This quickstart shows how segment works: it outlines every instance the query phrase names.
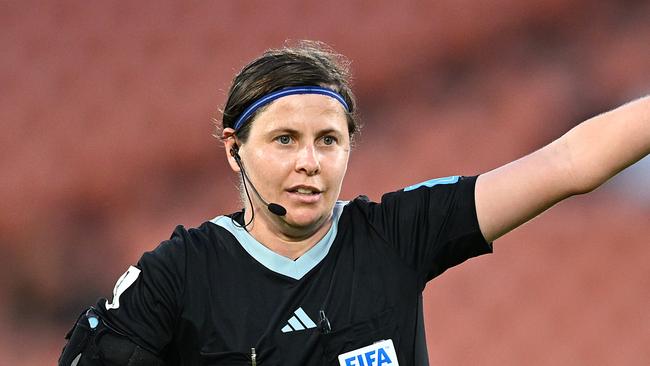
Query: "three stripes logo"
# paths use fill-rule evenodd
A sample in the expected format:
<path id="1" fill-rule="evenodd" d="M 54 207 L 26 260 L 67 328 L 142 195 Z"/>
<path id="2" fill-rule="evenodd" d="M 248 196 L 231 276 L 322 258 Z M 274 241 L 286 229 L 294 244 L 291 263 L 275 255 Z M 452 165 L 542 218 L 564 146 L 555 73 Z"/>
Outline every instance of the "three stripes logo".
<path id="1" fill-rule="evenodd" d="M 316 328 L 316 324 L 312 320 L 304 311 L 301 307 L 294 311 L 294 315 L 289 319 L 287 324 L 281 329 L 283 333 L 286 333 L 294 331 L 298 331 L 307 329 Z"/>

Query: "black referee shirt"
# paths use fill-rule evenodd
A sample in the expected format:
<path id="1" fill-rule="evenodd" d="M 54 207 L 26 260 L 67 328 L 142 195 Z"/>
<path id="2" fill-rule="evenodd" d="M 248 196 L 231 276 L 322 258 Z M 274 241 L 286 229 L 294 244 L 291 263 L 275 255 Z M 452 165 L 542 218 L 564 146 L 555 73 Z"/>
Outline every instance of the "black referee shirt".
<path id="1" fill-rule="evenodd" d="M 477 222 L 474 198 L 475 177 L 448 177 L 429 181 L 384 195 L 380 203 L 375 203 L 362 196 L 350 202 L 336 202 L 332 227 L 323 239 L 302 256 L 294 261 L 274 253 L 258 242 L 236 223 L 242 220 L 242 213 L 218 217 L 194 229 L 176 228 L 171 238 L 143 255 L 136 267 L 132 267 L 117 282 L 111 302 L 100 300 L 98 307 L 107 322 L 141 346 L 164 357 L 170 365 L 250 365 L 253 351 L 256 365 L 340 365 L 370 366 L 396 364 L 374 355 L 339 361 L 338 356 L 382 340 L 392 340 L 400 365 L 428 365 L 422 315 L 421 294 L 427 282 L 447 269 L 472 257 L 491 252 L 491 245 L 485 242 Z"/>

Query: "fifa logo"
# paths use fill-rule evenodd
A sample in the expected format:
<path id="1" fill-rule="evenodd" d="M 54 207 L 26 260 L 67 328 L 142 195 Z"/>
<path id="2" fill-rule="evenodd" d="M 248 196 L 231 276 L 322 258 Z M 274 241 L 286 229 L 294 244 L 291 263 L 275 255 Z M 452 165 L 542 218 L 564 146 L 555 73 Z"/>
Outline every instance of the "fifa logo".
<path id="1" fill-rule="evenodd" d="M 371 366 L 392 365 L 393 363 L 389 356 L 383 348 L 379 348 L 381 349 L 368 351 L 361 355 L 353 356 L 345 359 L 345 366 Z"/>
<path id="2" fill-rule="evenodd" d="M 394 346 L 392 340 L 389 339 L 380 341 L 368 346 L 339 355 L 338 358 L 340 366 L 399 366 Z"/>

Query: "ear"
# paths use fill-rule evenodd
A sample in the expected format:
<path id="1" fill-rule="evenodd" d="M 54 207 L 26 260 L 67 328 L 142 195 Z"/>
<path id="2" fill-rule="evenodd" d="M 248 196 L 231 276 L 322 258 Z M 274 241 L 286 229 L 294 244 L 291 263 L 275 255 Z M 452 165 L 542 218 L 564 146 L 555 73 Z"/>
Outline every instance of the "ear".
<path id="1" fill-rule="evenodd" d="M 236 172 L 241 171 L 233 156 L 231 151 L 237 151 L 239 147 L 235 134 L 235 130 L 231 128 L 225 128 L 223 131 L 222 139 L 224 143 L 224 147 L 226 155 L 227 160 L 232 170 Z"/>

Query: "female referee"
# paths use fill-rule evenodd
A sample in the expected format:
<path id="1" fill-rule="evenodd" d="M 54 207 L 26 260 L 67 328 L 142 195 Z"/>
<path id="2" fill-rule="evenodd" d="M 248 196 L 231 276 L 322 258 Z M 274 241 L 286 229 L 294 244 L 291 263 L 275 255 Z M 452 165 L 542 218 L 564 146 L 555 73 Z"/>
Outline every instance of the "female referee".
<path id="1" fill-rule="evenodd" d="M 477 177 L 456 176 L 434 179 L 385 194 L 377 204 L 362 196 L 348 202 L 337 201 L 357 128 L 355 102 L 349 83 L 346 65 L 341 57 L 317 42 L 304 42 L 295 47 L 269 51 L 243 68 L 234 80 L 225 106 L 220 134 L 231 169 L 241 176 L 242 211 L 214 218 L 195 229 L 176 228 L 171 238 L 146 254 L 117 281 L 111 301 L 103 299 L 79 316 L 58 363 L 65 366 L 109 365 L 428 365 L 422 313 L 422 291 L 428 281 L 466 259 L 492 251 L 491 242 L 567 197 L 592 191 L 613 175 L 650 153 L 650 98 L 645 97 L 583 122 L 555 141 L 528 156 Z"/>

